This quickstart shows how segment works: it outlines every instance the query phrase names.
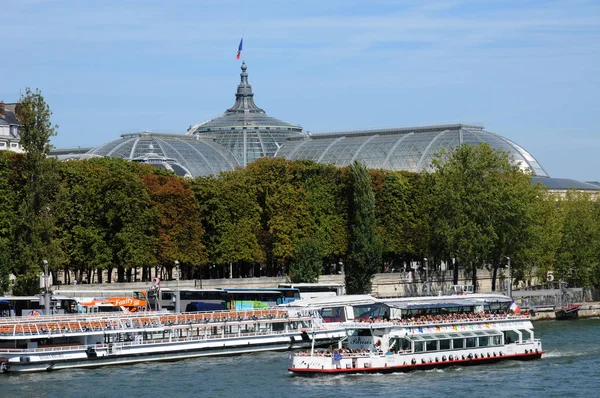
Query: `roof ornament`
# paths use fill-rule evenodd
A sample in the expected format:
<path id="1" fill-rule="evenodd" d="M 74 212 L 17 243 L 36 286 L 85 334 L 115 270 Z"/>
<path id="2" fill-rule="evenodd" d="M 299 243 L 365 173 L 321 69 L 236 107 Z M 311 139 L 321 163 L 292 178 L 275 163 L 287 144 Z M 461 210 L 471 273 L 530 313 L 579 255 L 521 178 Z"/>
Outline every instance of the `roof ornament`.
<path id="1" fill-rule="evenodd" d="M 247 67 L 244 60 L 241 66 L 242 73 L 240 74 L 241 80 L 238 86 L 236 96 L 236 100 L 234 105 L 226 111 L 227 114 L 236 113 L 258 113 L 265 114 L 265 111 L 254 104 L 252 88 L 248 81 Z"/>

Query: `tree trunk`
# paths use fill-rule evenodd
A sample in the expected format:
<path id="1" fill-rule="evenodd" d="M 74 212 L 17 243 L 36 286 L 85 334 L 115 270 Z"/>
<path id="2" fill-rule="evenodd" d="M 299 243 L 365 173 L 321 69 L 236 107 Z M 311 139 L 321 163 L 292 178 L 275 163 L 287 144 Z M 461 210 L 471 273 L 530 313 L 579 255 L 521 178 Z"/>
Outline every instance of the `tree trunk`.
<path id="1" fill-rule="evenodd" d="M 492 278 L 492 287 L 491 285 L 492 292 L 495 292 L 496 290 L 496 284 L 498 267 L 496 266 L 493 267 Z"/>
<path id="2" fill-rule="evenodd" d="M 472 268 L 472 280 L 473 290 L 474 292 L 478 292 L 477 285 L 477 267 L 473 265 Z"/>
<path id="3" fill-rule="evenodd" d="M 458 285 L 459 269 L 458 263 L 456 261 L 453 265 L 453 285 Z"/>

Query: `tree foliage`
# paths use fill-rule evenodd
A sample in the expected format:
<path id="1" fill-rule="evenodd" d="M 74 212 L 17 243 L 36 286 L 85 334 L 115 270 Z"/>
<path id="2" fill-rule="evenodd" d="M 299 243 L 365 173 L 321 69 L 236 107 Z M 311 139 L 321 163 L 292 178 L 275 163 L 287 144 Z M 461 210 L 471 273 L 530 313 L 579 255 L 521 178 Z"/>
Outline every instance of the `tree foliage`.
<path id="1" fill-rule="evenodd" d="M 317 240 L 313 239 L 310 239 L 299 243 L 297 251 L 298 253 L 295 259 L 290 266 L 290 278 L 292 283 L 316 283 L 318 280 L 321 273 L 322 263 L 321 249 Z"/>
<path id="2" fill-rule="evenodd" d="M 45 158 L 51 147 L 49 139 L 56 134 L 55 129 L 50 120 L 52 114 L 39 90 L 33 91 L 27 87 L 25 94 L 21 98 L 15 110 L 20 124 L 21 144 L 26 153 L 21 159 L 22 164 L 20 168 L 23 186 L 18 199 L 20 205 L 17 211 L 18 215 L 14 231 L 13 260 L 13 272 L 16 276 L 16 283 L 13 289 L 16 294 L 33 294 L 39 292 L 39 277 L 43 271 L 43 260 L 47 260 L 54 269 L 61 255 L 54 239 L 54 227 L 55 219 L 53 199 L 57 191 L 58 183 L 55 160 Z"/>
<path id="3" fill-rule="evenodd" d="M 505 152 L 491 148 L 487 143 L 476 146 L 462 145 L 451 153 L 443 152 L 437 155 L 433 161 L 434 172 L 429 175 L 431 194 L 433 229 L 431 250 L 434 254 L 455 258 L 457 263 L 461 264 L 473 275 L 473 284 L 477 286 L 476 273 L 478 267 L 488 264 L 497 269 L 507 257 L 513 257 L 524 239 L 532 216 L 531 207 L 536 198 L 536 193 L 530 184 L 530 177 L 520 171 L 519 167 Z M 512 262 L 517 270 L 519 263 Z"/>
<path id="4" fill-rule="evenodd" d="M 351 236 L 350 247 L 348 255 L 345 279 L 346 283 L 346 291 L 350 294 L 371 293 L 371 281 L 374 274 L 378 272 L 381 266 L 382 246 L 376 227 L 375 210 L 375 199 L 371 184 L 371 179 L 368 169 L 361 163 L 355 161 L 349 168 L 350 212 L 350 226 Z"/>

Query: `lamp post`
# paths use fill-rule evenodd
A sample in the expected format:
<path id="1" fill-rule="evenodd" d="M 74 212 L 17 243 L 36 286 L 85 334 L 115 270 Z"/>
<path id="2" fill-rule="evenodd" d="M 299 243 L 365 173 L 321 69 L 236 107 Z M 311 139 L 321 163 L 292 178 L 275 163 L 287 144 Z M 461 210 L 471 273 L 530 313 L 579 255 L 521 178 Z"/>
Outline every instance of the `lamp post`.
<path id="1" fill-rule="evenodd" d="M 428 260 L 427 258 L 422 259 L 424 260 L 425 277 L 425 282 L 427 282 Z"/>
<path id="2" fill-rule="evenodd" d="M 175 305 L 175 311 L 178 315 L 180 312 L 180 300 L 179 281 L 179 277 L 180 279 L 179 272 L 179 262 L 180 261 L 176 260 L 174 262 L 175 266 L 175 270 L 176 274 L 175 273 L 176 280 L 176 284 Z"/>
<path id="3" fill-rule="evenodd" d="M 44 303 L 45 315 L 49 315 L 50 313 L 50 301 L 48 295 L 48 261 L 44 259 L 43 261 L 44 269 L 44 286 L 45 290 L 44 297 Z"/>
<path id="4" fill-rule="evenodd" d="M 508 275 L 508 294 L 512 299 L 512 284 L 511 265 L 511 258 L 508 256 L 506 256 L 507 261 Z"/>

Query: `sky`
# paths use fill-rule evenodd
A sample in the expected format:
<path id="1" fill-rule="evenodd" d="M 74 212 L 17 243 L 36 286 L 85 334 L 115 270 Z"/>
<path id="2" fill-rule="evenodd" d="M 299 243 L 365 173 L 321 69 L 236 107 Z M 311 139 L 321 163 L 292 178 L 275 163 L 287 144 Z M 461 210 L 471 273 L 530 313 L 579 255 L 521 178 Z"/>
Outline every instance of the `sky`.
<path id="1" fill-rule="evenodd" d="M 552 177 L 600 181 L 600 0 L 527 1 L 493 0 L 454 1 L 450 0 L 334 0 L 271 1 L 225 0 L 0 0 L 0 29 L 2 33 L 0 64 L 0 101 L 16 102 L 26 87 L 39 88 L 53 113 L 52 122 L 60 126 L 51 141 L 56 148 L 93 147 L 119 138 L 121 134 L 141 131 L 183 133 L 192 125 L 220 115 L 234 103 L 241 61 L 235 58 L 241 36 L 245 37 L 242 57 L 246 62 L 256 104 L 270 115 L 300 125 L 312 133 L 459 123 L 478 124 L 519 144 L 529 151 Z"/>

